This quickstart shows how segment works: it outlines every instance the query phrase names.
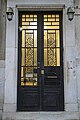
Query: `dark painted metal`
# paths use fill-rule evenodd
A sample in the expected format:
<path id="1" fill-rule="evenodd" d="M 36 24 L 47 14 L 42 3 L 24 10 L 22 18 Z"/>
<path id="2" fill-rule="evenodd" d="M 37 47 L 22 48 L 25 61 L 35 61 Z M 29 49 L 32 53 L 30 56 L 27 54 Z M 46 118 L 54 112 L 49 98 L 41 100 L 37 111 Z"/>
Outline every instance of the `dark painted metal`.
<path id="1" fill-rule="evenodd" d="M 63 30 L 62 19 L 62 12 L 38 12 L 34 11 L 36 12 L 19 12 L 19 26 L 22 26 L 22 23 L 21 18 L 22 14 L 37 14 L 38 18 L 37 23 L 37 33 L 38 31 L 37 37 L 38 41 L 37 42 L 38 46 L 37 59 L 37 66 L 38 82 L 38 86 L 34 87 L 35 86 L 22 86 L 20 85 L 21 77 L 21 45 L 22 33 L 20 32 L 18 33 L 19 37 L 18 46 L 18 87 L 17 104 L 17 110 L 20 111 L 63 111 L 64 109 L 64 92 L 63 69 L 63 35 L 62 35 L 63 33 L 62 28 Z M 44 27 L 43 23 L 44 23 L 43 15 L 48 13 L 52 14 L 52 13 L 56 14 L 57 13 L 60 15 L 60 66 L 54 66 L 56 67 L 48 66 L 44 66 Z M 41 70 L 44 70 L 44 74 L 41 74 Z M 34 101 L 31 101 L 32 100 Z"/>

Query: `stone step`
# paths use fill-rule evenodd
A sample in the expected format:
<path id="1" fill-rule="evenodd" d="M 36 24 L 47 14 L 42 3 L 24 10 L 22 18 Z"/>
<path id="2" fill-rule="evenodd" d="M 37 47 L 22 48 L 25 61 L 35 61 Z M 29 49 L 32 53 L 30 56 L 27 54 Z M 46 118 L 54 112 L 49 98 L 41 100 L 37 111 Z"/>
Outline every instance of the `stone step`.
<path id="1" fill-rule="evenodd" d="M 79 113 L 77 112 L 17 112 L 15 113 L 3 113 L 2 120 L 80 120 L 79 117 Z"/>

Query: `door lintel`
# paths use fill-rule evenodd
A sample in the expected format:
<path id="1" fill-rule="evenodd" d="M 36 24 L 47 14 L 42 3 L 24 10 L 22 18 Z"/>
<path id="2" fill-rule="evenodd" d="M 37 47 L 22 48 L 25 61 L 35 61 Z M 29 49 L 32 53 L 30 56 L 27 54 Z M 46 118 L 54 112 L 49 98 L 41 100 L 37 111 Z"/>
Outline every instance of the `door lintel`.
<path id="1" fill-rule="evenodd" d="M 47 4 L 49 5 L 45 4 L 44 5 L 42 4 L 38 5 L 34 4 L 33 5 L 29 4 L 25 5 L 21 4 L 23 5 L 16 5 L 16 9 L 17 7 L 19 11 L 34 11 L 32 10 L 37 11 L 46 11 L 44 10 L 50 11 L 54 11 L 52 10 L 57 11 L 61 11 L 65 8 L 65 4 L 55 4 L 51 5 L 53 4 Z"/>

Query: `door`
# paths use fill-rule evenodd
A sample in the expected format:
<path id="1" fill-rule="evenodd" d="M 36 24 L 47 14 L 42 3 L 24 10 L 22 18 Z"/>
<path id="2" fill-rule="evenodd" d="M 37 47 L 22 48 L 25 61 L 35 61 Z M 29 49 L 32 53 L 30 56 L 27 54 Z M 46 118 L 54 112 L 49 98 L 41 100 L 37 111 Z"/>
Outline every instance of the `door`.
<path id="1" fill-rule="evenodd" d="M 63 80 L 63 48 L 62 43 L 63 45 L 62 32 L 62 12 L 47 12 L 41 11 L 43 12 L 37 11 L 33 12 L 19 12 L 19 27 L 18 56 L 18 87 L 17 106 L 17 110 L 20 111 L 60 111 L 64 110 L 64 99 Z"/>

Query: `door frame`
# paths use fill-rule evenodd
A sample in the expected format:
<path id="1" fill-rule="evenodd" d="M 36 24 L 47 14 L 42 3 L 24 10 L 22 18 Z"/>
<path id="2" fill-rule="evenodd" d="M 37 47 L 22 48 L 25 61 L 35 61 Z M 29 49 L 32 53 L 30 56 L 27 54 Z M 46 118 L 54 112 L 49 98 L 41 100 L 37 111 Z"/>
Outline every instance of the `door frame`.
<path id="1" fill-rule="evenodd" d="M 60 60 L 60 64 L 63 66 L 63 20 L 62 22 L 63 19 L 64 18 L 60 19 L 60 23 L 61 21 L 60 26 L 60 40 L 62 40 L 62 42 L 60 42 L 60 46 L 61 46 L 60 52 L 62 52 L 62 55 L 61 53 L 62 56 L 61 56 L 62 60 Z M 20 58 L 19 54 L 22 54 L 20 52 L 21 46 L 21 42 L 18 41 L 18 60 L 20 60 Z M 64 76 L 63 72 L 64 68 L 62 71 L 63 77 L 63 86 L 62 84 L 63 88 L 63 102 L 64 100 Z M 19 99 L 18 90 L 18 85 L 21 83 L 19 82 L 21 81 L 17 80 L 17 85 L 18 83 L 17 88 L 17 104 L 18 102 L 18 97 Z M 19 70 L 20 71 L 20 67 L 19 69 L 20 63 L 22 61 L 18 62 L 18 72 Z M 21 33 L 20 35 L 18 30 L 18 34 L 19 38 L 22 38 Z M 56 13 L 59 12 L 57 13 L 61 12 L 62 15 L 62 11 L 56 11 Z M 40 11 L 42 12 L 46 12 L 49 13 L 47 11 Z M 22 75 L 19 75 L 18 78 L 19 80 L 20 78 L 19 77 Z M 63 110 L 64 108 L 64 102 L 63 104 Z M 17 105 L 17 111 L 18 109 L 18 103 Z M 38 29 L 42 32 L 41 30 L 43 29 Z M 38 35 L 38 37 L 41 37 L 41 36 Z M 34 13 L 36 12 L 38 11 L 34 11 Z M 40 53 L 42 50 L 41 48 Z M 31 13 L 33 12 L 31 11 L 30 11 Z M 24 12 L 23 10 L 22 13 Z M 39 25 L 38 27 L 40 27 Z M 39 45 L 38 47 L 40 47 Z M 42 64 L 41 66 L 43 66 Z M 21 11 L 20 10 L 20 12 L 21 12 Z M 25 10 L 25 12 L 26 12 L 26 11 Z M 28 10 L 28 12 L 29 12 L 29 11 Z M 50 12 L 50 11 L 49 10 L 49 12 Z M 51 10 L 51 12 L 52 12 L 52 11 Z M 53 12 L 54 14 L 54 11 Z M 60 18 L 61 18 L 61 17 L 60 16 Z M 19 19 L 18 18 L 18 20 L 19 20 Z M 20 22 L 21 22 L 21 21 L 20 20 Z M 43 31 L 43 33 L 44 33 L 44 32 Z M 43 39 L 41 39 L 41 40 L 42 40 Z M 39 40 L 39 42 L 40 42 L 40 41 Z M 61 45 L 61 43 L 62 43 L 62 44 Z M 40 43 L 40 45 L 41 45 L 41 44 Z M 40 56 L 40 58 L 41 58 L 41 57 Z M 61 61 L 62 61 L 62 62 L 61 63 Z M 40 79 L 40 81 L 41 81 L 41 80 Z M 42 103 L 41 102 L 41 104 L 42 104 Z M 39 39 L 40 39 L 40 38 L 39 38 Z M 20 72 L 19 72 L 19 73 L 20 73 Z"/>

